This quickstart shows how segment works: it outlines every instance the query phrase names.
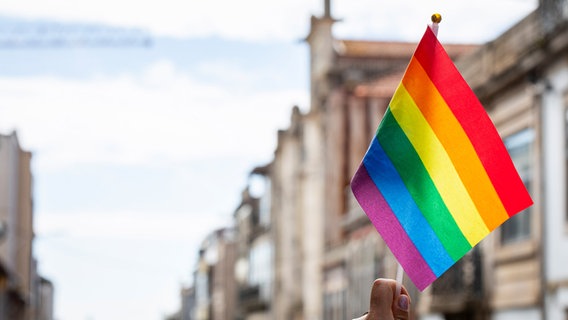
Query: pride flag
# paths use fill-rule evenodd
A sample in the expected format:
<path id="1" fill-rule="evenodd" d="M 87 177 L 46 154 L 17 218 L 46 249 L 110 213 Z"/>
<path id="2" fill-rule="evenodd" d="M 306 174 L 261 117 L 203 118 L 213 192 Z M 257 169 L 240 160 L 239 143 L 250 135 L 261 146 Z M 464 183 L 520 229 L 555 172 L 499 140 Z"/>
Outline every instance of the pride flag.
<path id="1" fill-rule="evenodd" d="M 351 183 L 353 193 L 363 209 L 414 284 L 422 291 L 493 230 L 515 214 L 531 205 L 532 200 L 519 176 L 497 131 L 484 109 L 455 66 L 429 26 L 413 56 L 364 158 Z"/>

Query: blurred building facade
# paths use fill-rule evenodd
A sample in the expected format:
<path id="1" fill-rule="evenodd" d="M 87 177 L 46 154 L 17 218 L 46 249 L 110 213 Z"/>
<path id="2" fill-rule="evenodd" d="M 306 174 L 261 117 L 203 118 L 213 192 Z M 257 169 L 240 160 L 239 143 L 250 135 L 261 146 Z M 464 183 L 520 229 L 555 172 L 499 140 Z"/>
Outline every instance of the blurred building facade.
<path id="1" fill-rule="evenodd" d="M 307 112 L 292 108 L 290 127 L 278 132 L 277 145 L 272 163 L 253 172 L 261 172 L 270 186 L 262 201 L 243 191 L 242 203 L 235 212 L 236 251 L 235 276 L 239 285 L 233 293 L 239 307 L 234 315 L 225 319 L 350 319 L 366 312 L 372 281 L 378 277 L 395 278 L 396 261 L 351 194 L 349 183 L 365 152 L 416 45 L 411 43 L 338 40 L 332 36 L 332 26 L 336 21 L 331 15 L 330 0 L 325 0 L 324 16 L 312 18 L 311 29 L 306 41 L 310 49 L 311 106 Z M 413 301 L 412 313 L 416 319 L 499 319 L 568 319 L 568 119 L 568 0 L 541 0 L 539 8 L 496 39 L 482 46 L 449 44 L 444 46 L 490 115 L 535 203 L 532 207 L 518 214 L 496 230 L 421 294 L 407 281 Z M 251 282 L 250 271 L 256 270 L 250 257 L 257 240 L 271 248 L 264 265 L 268 289 L 262 297 L 259 283 Z M 269 223 L 259 227 L 261 214 Z"/>
<path id="2" fill-rule="evenodd" d="M 172 314 L 166 317 L 165 320 L 190 320 L 195 319 L 194 311 L 196 310 L 195 305 L 195 290 L 193 286 L 187 287 L 182 287 L 180 291 L 180 296 L 181 304 L 179 310 Z"/>
<path id="3" fill-rule="evenodd" d="M 280 188 L 295 188 L 294 200 L 299 204 L 289 223 L 301 223 L 296 229 L 300 232 L 298 250 L 304 266 L 301 271 L 303 292 L 297 297 L 301 302 L 300 319 L 348 319 L 359 317 L 368 307 L 370 291 L 373 280 L 380 276 L 394 278 L 397 265 L 395 260 L 355 200 L 349 187 L 350 181 L 364 155 L 388 104 L 416 47 L 416 43 L 343 40 L 333 38 L 331 30 L 336 20 L 330 15 L 330 2 L 325 0 L 325 8 L 323 17 L 312 17 L 311 30 L 306 40 L 310 48 L 311 100 L 310 110 L 303 114 L 294 109 L 288 135 L 296 134 L 296 159 L 291 161 L 278 154 L 283 145 L 280 132 L 274 163 L 282 162 L 291 168 L 288 175 L 300 178 L 294 183 L 275 179 L 274 183 L 281 182 Z M 446 49 L 452 58 L 456 59 L 477 48 L 472 45 L 447 45 Z M 273 212 L 274 216 L 287 216 L 277 211 L 275 203 Z M 274 319 L 290 319 L 284 313 Z M 415 294 L 416 289 L 408 282 L 407 287 Z M 274 228 L 283 228 L 282 224 L 275 223 Z"/>
<path id="4" fill-rule="evenodd" d="M 496 39 L 481 48 L 473 54 L 459 61 L 458 66 L 489 113 L 505 143 L 521 177 L 533 197 L 534 205 L 516 216 L 492 233 L 478 248 L 480 273 L 475 273 L 474 281 L 476 289 L 470 292 L 470 297 L 478 296 L 477 301 L 481 311 L 474 313 L 477 318 L 506 319 L 568 319 L 568 250 L 567 163 L 568 121 L 568 0 L 541 0 L 538 9 Z M 436 285 L 431 292 L 436 298 Z"/>
<path id="5" fill-rule="evenodd" d="M 272 319 L 270 312 L 273 306 L 274 255 L 273 238 L 271 226 L 270 191 L 271 181 L 268 176 L 269 166 L 255 168 L 251 173 L 251 179 L 255 184 L 249 184 L 242 194 L 242 201 L 235 211 L 234 215 L 235 227 L 237 234 L 237 251 L 238 257 L 235 272 L 238 284 L 237 291 L 237 299 L 238 309 L 234 319 L 251 320 L 265 320 Z M 255 194 L 256 189 L 262 193 Z"/>
<path id="6" fill-rule="evenodd" d="M 16 133 L 8 135 L 0 135 L 0 318 L 18 320 L 51 320 L 53 316 L 53 285 L 46 279 L 39 276 L 37 272 L 37 262 L 33 256 L 33 241 L 34 237 L 33 224 L 33 207 L 31 161 L 31 153 L 21 149 Z"/>
<path id="7" fill-rule="evenodd" d="M 192 304 L 193 310 L 189 311 L 193 319 L 200 320 L 210 320 L 233 319 L 236 312 L 236 281 L 234 273 L 236 256 L 235 243 L 235 233 L 233 228 L 228 227 L 216 230 L 209 234 L 202 243 L 199 253 L 196 269 L 194 273 L 194 300 Z"/>

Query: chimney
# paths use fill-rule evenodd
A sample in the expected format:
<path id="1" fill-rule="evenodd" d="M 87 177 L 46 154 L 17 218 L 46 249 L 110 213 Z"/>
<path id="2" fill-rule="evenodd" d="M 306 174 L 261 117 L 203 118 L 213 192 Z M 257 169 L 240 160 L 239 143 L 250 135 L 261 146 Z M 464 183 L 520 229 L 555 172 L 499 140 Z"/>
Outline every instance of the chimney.
<path id="1" fill-rule="evenodd" d="M 331 18 L 331 0 L 324 0 L 324 18 Z"/>

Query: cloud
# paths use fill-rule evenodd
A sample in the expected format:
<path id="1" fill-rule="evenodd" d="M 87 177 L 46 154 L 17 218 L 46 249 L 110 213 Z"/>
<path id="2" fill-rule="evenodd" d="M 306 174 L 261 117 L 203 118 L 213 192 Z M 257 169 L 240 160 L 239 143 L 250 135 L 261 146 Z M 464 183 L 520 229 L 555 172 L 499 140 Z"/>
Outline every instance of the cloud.
<path id="1" fill-rule="evenodd" d="M 85 209 L 84 211 L 64 212 L 44 212 L 37 216 L 36 233 L 40 239 L 52 237 L 61 237 L 71 239 L 105 239 L 105 241 L 130 240 L 142 240 L 196 242 L 202 241 L 208 233 L 221 227 L 227 227 L 231 225 L 231 221 L 227 221 L 227 215 L 214 215 L 194 212 L 190 213 L 177 212 L 145 213 L 134 211 L 92 211 Z"/>
<path id="2" fill-rule="evenodd" d="M 505 0 L 497 1 L 487 0 L 471 1 L 467 2 L 451 0 L 421 1 L 411 0 L 386 1 L 368 0 L 359 0 L 356 5 L 353 1 L 341 0 L 336 2 L 337 17 L 342 19 L 345 14 L 345 21 L 336 25 L 335 30 L 337 35 L 341 37 L 370 38 L 397 40 L 418 41 L 422 34 L 426 25 L 430 22 L 430 16 L 436 12 L 441 13 L 443 17 L 439 34 L 442 41 L 461 42 L 481 42 L 491 40 L 537 7 L 538 0 Z"/>
<path id="3" fill-rule="evenodd" d="M 246 69 L 237 61 L 204 59 L 192 72 L 183 70 L 171 60 L 164 59 L 149 63 L 145 68 L 116 75 L 101 74 L 70 79 L 59 75 L 0 77 L 0 132 L 5 133 L 17 128 L 21 146 L 33 152 L 36 199 L 35 231 L 37 236 L 34 249 L 40 264 L 40 274 L 53 280 L 57 288 L 56 311 L 64 319 L 86 318 L 123 319 L 135 315 L 139 320 L 160 317 L 155 309 L 173 311 L 177 307 L 180 280 L 190 281 L 197 249 L 207 234 L 218 227 L 231 225 L 230 217 L 246 175 L 243 162 L 251 166 L 271 159 L 276 139 L 276 129 L 287 127 L 292 104 L 307 105 L 308 89 L 292 89 L 300 86 L 287 84 L 267 86 L 259 85 L 274 73 L 274 69 Z M 127 309 L 117 310 L 114 301 L 106 298 L 112 293 Z M 208 72 L 207 80 L 201 76 Z M 131 306 L 144 305 L 143 309 Z M 132 290 L 139 294 L 134 298 Z"/>
<path id="4" fill-rule="evenodd" d="M 0 12 L 22 17 L 54 19 L 60 21 L 87 21 L 126 27 L 137 27 L 146 29 L 157 35 L 163 35 L 179 37 L 197 37 L 218 36 L 224 38 L 247 40 L 294 40 L 306 36 L 309 29 L 309 16 L 313 14 L 317 16 L 322 14 L 323 0 L 294 0 L 282 1 L 248 0 L 236 1 L 216 0 L 204 1 L 190 0 L 136 1 L 132 0 L 110 1 L 75 0 L 71 2 L 64 0 L 51 0 L 47 6 L 42 0 L 0 1 Z M 331 3 L 334 16 L 345 21 L 337 26 L 336 30 L 339 35 L 350 37 L 373 37 L 415 41 L 420 35 L 421 31 L 432 13 L 439 12 L 444 16 L 444 24 L 448 39 L 456 41 L 488 41 L 513 22 L 523 17 L 537 6 L 537 0 L 505 0 L 499 1 L 483 0 L 466 2 L 451 0 L 428 1 L 410 0 L 384 1 L 378 0 L 362 0 L 356 1 L 338 0 Z"/>
<path id="5" fill-rule="evenodd" d="M 99 76 L 81 81 L 49 76 L 13 78 L 0 78 L 0 92 L 3 98 L 0 107 L 3 116 L 0 120 L 0 130 L 7 131 L 17 128 L 21 143 L 26 148 L 37 152 L 39 169 L 54 169 L 77 164 L 99 163 L 140 165 L 173 164 L 195 159 L 241 155 L 248 157 L 268 158 L 275 146 L 276 129 L 287 126 L 291 106 L 296 103 L 307 104 L 307 90 L 242 90 L 237 83 L 232 87 L 212 84 L 204 84 L 194 79 L 188 74 L 177 70 L 171 62 L 164 60 L 152 64 L 142 72 L 137 74 L 131 73 L 116 77 Z M 227 69 L 227 77 L 237 79 L 251 76 L 239 75 L 239 68 Z"/>
<path id="6" fill-rule="evenodd" d="M 147 1 L 124 0 L 120 1 L 100 0 L 102 1 L 80 0 L 71 2 L 64 0 L 51 0 L 48 5 L 39 0 L 20 0 L 0 3 L 0 11 L 15 16 L 34 18 L 48 18 L 60 21 L 82 21 L 95 22 L 119 26 L 138 27 L 147 28 L 157 35 L 177 36 L 181 37 L 219 35 L 231 38 L 247 39 L 290 38 L 290 34 L 304 33 L 309 21 L 309 14 L 315 12 L 319 1 L 292 0 L 279 2 L 258 0 L 228 1 L 222 0 L 199 1 L 195 0 L 185 1 L 175 0 Z"/>

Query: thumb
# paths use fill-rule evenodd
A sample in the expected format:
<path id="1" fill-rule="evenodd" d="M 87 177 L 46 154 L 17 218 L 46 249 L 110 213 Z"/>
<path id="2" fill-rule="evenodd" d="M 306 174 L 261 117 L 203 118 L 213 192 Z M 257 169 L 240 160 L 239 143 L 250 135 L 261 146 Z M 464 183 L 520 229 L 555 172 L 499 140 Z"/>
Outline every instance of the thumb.
<path id="1" fill-rule="evenodd" d="M 369 313 L 367 319 L 372 320 L 393 319 L 393 314 L 391 308 L 393 304 L 394 292 L 389 283 L 387 279 L 378 279 L 374 281 L 371 293 L 370 304 L 370 308 Z"/>
<path id="2" fill-rule="evenodd" d="M 399 294 L 395 302 L 395 304 L 393 304 L 392 308 L 394 319 L 406 320 L 409 319 L 409 311 L 410 299 L 408 295 L 404 292 L 400 294 Z"/>
<path id="3" fill-rule="evenodd" d="M 410 299 L 406 290 L 403 285 L 400 294 L 396 291 L 396 281 L 388 279 L 377 279 L 373 284 L 371 295 L 370 308 L 369 313 L 366 319 L 369 320 L 389 320 L 396 319 L 405 320 L 409 319 Z"/>

